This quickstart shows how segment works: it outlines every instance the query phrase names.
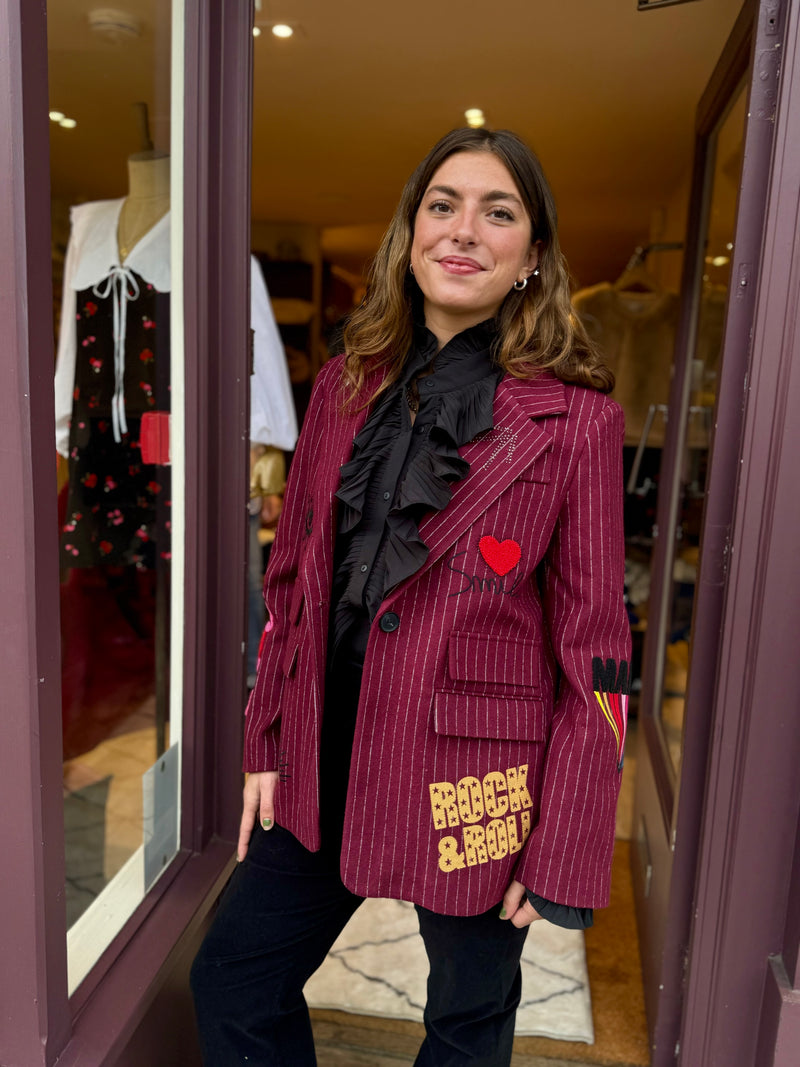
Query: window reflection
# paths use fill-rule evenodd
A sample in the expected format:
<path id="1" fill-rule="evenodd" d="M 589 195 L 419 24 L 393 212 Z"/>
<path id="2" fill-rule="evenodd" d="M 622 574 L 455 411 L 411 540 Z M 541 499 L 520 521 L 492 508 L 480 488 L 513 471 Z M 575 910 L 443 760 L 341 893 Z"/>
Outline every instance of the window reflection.
<path id="1" fill-rule="evenodd" d="M 84 935 L 100 895 L 120 926 L 144 894 L 147 785 L 142 777 L 169 745 L 169 650 L 173 491 L 170 461 L 171 359 L 171 289 L 170 89 L 171 5 L 144 0 L 129 5 L 124 24 L 98 18 L 66 0 L 48 4 L 54 290 L 56 331 L 55 400 L 58 477 L 67 925 L 71 928 L 70 969 L 76 952 L 88 968 L 105 945 Z M 120 910 L 112 901 L 115 886 L 125 899 Z"/>
<path id="2" fill-rule="evenodd" d="M 686 416 L 685 439 L 680 478 L 680 500 L 674 548 L 660 718 L 667 751 L 676 775 L 680 768 L 687 684 L 691 652 L 691 627 L 696 585 L 713 413 L 717 390 L 717 375 L 723 337 L 724 318 L 729 290 L 737 196 L 741 171 L 746 95 L 743 86 L 717 135 L 712 192 L 706 241 L 705 267 L 696 341 L 691 366 L 690 399 Z"/>

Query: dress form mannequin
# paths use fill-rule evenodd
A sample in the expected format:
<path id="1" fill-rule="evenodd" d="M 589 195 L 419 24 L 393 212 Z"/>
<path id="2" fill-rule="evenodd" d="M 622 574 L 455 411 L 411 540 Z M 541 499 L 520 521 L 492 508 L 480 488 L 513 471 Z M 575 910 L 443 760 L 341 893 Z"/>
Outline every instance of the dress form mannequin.
<path id="1" fill-rule="evenodd" d="M 62 610 L 71 623 L 64 631 L 62 647 L 65 670 L 62 685 L 65 750 L 73 754 L 92 748 L 114 725 L 155 692 L 158 752 L 164 751 L 168 684 L 167 655 L 171 488 L 169 467 L 156 465 L 142 456 L 141 429 L 146 413 L 170 411 L 170 244 L 169 213 L 170 159 L 165 153 L 146 151 L 128 160 L 129 197 L 73 205 L 70 237 L 65 264 L 61 325 L 55 378 L 56 448 L 68 462 L 61 536 Z"/>
<path id="2" fill-rule="evenodd" d="M 129 158 L 129 197 L 76 205 L 71 210 L 72 227 L 65 265 L 64 291 L 55 382 L 56 406 L 56 448 L 69 462 L 69 497 L 62 543 L 62 564 L 68 568 L 133 565 L 153 570 L 162 551 L 167 552 L 168 530 L 157 518 L 161 499 L 169 499 L 164 483 L 167 473 L 141 457 L 140 422 L 145 413 L 169 411 L 170 263 L 169 205 L 170 161 L 166 153 L 149 150 Z"/>
<path id="3" fill-rule="evenodd" d="M 119 218 L 117 239 L 119 247 L 120 260 L 123 264 L 130 252 L 167 212 L 170 206 L 170 156 L 156 151 L 148 151 L 131 155 L 128 160 L 129 192 L 123 203 Z"/>

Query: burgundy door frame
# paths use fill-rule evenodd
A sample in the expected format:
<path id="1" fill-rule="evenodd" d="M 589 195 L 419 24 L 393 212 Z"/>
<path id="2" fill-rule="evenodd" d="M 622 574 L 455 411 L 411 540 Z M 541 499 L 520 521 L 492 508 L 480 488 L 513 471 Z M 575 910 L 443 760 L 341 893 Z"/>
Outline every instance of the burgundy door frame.
<path id="1" fill-rule="evenodd" d="M 667 759 L 655 717 L 660 707 L 662 642 L 648 641 L 644 674 L 647 699 L 643 700 L 642 733 L 645 743 L 637 770 L 637 814 L 648 820 L 650 857 L 653 864 L 654 902 L 645 902 L 640 857 L 633 858 L 643 940 L 643 956 L 654 1067 L 674 1064 L 685 1000 L 685 981 L 699 852 L 709 756 L 715 742 L 713 713 L 718 665 L 725 652 L 720 640 L 743 431 L 743 397 L 752 356 L 751 335 L 771 165 L 780 52 L 784 41 L 786 4 L 763 2 L 745 4 L 697 110 L 694 169 L 682 294 L 683 314 L 676 349 L 677 373 L 669 410 L 680 411 L 688 404 L 689 375 L 680 371 L 691 356 L 706 252 L 704 245 L 714 163 L 712 137 L 742 81 L 749 82 L 748 109 L 729 296 L 709 470 L 693 622 L 679 799 L 675 796 L 678 784 L 667 772 Z M 672 574 L 671 532 L 676 526 L 678 501 L 676 483 L 671 499 L 659 502 L 658 528 L 664 531 L 654 563 L 655 572 Z M 670 419 L 661 472 L 673 469 L 684 449 L 677 426 Z M 657 628 L 667 626 L 664 587 L 655 589 L 653 616 Z"/>
<path id="2" fill-rule="evenodd" d="M 742 83 L 749 83 L 750 118 L 747 124 L 733 269 L 716 408 L 692 632 L 692 652 L 686 695 L 686 709 L 680 782 L 676 779 L 660 725 L 665 635 L 669 629 L 670 578 L 654 583 L 643 675 L 644 687 L 640 707 L 641 731 L 637 764 L 637 848 L 632 857 L 641 939 L 647 1009 L 655 1065 L 673 1064 L 683 1005 L 683 978 L 690 927 L 700 819 L 711 730 L 710 708 L 713 700 L 727 553 L 742 431 L 741 395 L 750 355 L 749 330 L 756 298 L 752 278 L 758 267 L 773 127 L 767 104 L 775 105 L 777 70 L 770 70 L 766 79 L 752 75 L 751 59 L 767 32 L 778 35 L 780 23 L 767 24 L 766 5 L 750 1 L 744 5 L 700 101 L 695 122 L 695 150 L 675 361 L 669 420 L 662 463 L 654 574 L 672 576 L 680 485 L 672 473 L 681 469 L 691 377 L 690 368 L 699 315 L 715 157 L 715 134 Z M 653 866 L 648 885 L 644 867 Z"/>
<path id="3" fill-rule="evenodd" d="M 0 0 L 0 181 L 7 194 L 0 199 L 0 324 L 5 388 L 0 393 L 0 449 L 6 521 L 0 524 L 0 668 L 3 681 L 3 714 L 0 718 L 0 833 L 4 865 L 0 880 L 0 1062 L 37 1067 L 97 1067 L 114 1062 L 161 987 L 172 963 L 205 920 L 231 867 L 240 800 L 241 712 L 244 696 L 250 225 L 250 113 L 253 2 L 225 5 L 199 0 L 186 4 L 185 44 L 184 258 L 186 381 L 186 579 L 182 825 L 182 850 L 71 1000 L 67 998 L 61 768 L 58 568 L 53 397 L 53 365 L 46 11 L 41 0 Z"/>
<path id="4" fill-rule="evenodd" d="M 700 835 L 700 848 L 680 1053 L 683 1064 L 725 1067 L 735 1064 L 782 1067 L 796 1064 L 800 1038 L 800 923 L 797 912 L 800 867 L 798 767 L 800 763 L 797 668 L 800 633 L 800 587 L 798 459 L 800 452 L 800 195 L 800 6 L 796 3 L 762 4 L 762 14 L 786 20 L 785 32 L 756 52 L 756 71 L 780 68 L 772 161 L 752 332 L 752 355 L 742 394 L 744 431 L 727 563 L 724 607 L 720 625 L 722 653 L 714 692 L 712 741 Z"/>
<path id="5" fill-rule="evenodd" d="M 3 691 L 0 731 L 0 839 L 4 858 L 0 875 L 0 915 L 14 919 L 3 923 L 0 965 L 0 1063 L 49 1064 L 69 1033 L 66 975 L 63 818 L 61 803 L 61 736 L 43 724 L 61 722 L 57 533 L 54 431 L 50 213 L 47 62 L 44 5 L 0 0 L 0 247 L 0 323 L 4 387 L 0 392 L 0 447 L 5 521 L 0 526 L 0 675 Z"/>

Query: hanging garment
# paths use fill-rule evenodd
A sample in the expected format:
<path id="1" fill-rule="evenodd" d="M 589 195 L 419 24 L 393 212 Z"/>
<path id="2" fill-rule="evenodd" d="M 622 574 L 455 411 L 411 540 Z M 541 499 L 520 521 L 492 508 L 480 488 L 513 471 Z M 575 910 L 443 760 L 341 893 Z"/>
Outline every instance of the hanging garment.
<path id="1" fill-rule="evenodd" d="M 296 446 L 298 430 L 286 355 L 258 259 L 251 254 L 251 327 L 253 331 L 253 372 L 251 376 L 251 406 L 250 435 L 251 443 L 260 443 L 291 452 Z"/>
<path id="2" fill-rule="evenodd" d="M 140 443 L 141 417 L 147 411 L 170 411 L 170 230 L 168 213 L 137 243 L 124 263 L 120 263 L 117 234 L 123 199 L 82 204 L 71 209 L 71 233 L 66 256 L 61 323 L 55 378 L 56 449 L 69 460 L 69 492 L 61 539 L 61 566 L 80 567 L 127 564 L 151 568 L 158 552 L 167 558 L 170 497 L 169 468 L 142 463 Z"/>
<path id="3" fill-rule="evenodd" d="M 625 415 L 625 444 L 636 446 L 640 440 L 650 405 L 668 405 L 679 304 L 678 294 L 665 291 L 646 292 L 626 291 L 608 283 L 602 283 L 577 293 L 573 302 L 590 336 L 600 345 L 606 361 L 615 374 L 616 384 L 612 395 L 623 408 Z M 656 418 L 648 435 L 647 445 L 663 446 L 665 425 L 663 418 Z"/>

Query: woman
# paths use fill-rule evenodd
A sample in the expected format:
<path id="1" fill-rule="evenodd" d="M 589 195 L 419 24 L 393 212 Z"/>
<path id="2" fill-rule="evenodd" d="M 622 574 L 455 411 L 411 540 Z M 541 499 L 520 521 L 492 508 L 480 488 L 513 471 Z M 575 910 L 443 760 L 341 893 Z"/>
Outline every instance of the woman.
<path id="1" fill-rule="evenodd" d="M 543 916 L 562 925 L 588 926 L 593 907 L 606 905 L 625 727 L 629 634 L 624 607 L 620 408 L 604 395 L 614 384 L 571 311 L 567 276 L 558 243 L 552 197 L 538 161 L 516 136 L 506 131 L 455 130 L 435 146 L 410 179 L 375 261 L 366 298 L 344 331 L 346 354 L 331 360 L 319 375 L 290 475 L 283 514 L 264 586 L 270 621 L 246 718 L 244 803 L 236 872 L 193 970 L 193 987 L 207 1063 L 314 1064 L 314 1050 L 302 988 L 363 898 L 378 895 L 414 902 L 431 967 L 420 1065 L 509 1064 L 520 985 L 519 959 L 529 923 Z"/>

